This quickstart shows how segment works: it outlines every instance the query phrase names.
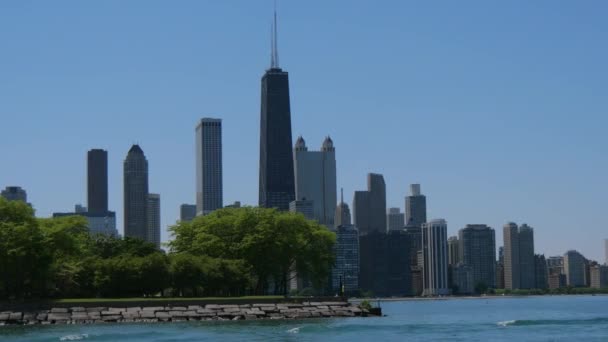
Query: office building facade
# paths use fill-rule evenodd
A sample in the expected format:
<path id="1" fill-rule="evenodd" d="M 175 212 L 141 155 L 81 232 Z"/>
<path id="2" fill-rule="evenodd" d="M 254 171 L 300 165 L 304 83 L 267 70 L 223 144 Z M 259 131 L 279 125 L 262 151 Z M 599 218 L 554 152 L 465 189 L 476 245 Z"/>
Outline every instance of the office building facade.
<path id="1" fill-rule="evenodd" d="M 289 211 L 295 213 L 299 213 L 303 214 L 304 217 L 309 220 L 314 220 L 314 202 L 311 200 L 296 200 L 289 203 Z"/>
<path id="2" fill-rule="evenodd" d="M 88 212 L 96 214 L 105 214 L 108 210 L 108 156 L 107 151 L 100 149 L 92 149 L 87 152 L 87 186 Z"/>
<path id="3" fill-rule="evenodd" d="M 427 221 L 426 204 L 426 197 L 421 194 L 421 189 L 420 184 L 410 184 L 410 196 L 405 197 L 405 221 L 406 225 L 412 226 L 416 226 L 421 227 L 421 225 Z"/>
<path id="4" fill-rule="evenodd" d="M 336 243 L 334 247 L 335 253 L 335 263 L 332 272 L 332 288 L 334 293 L 340 294 L 343 289 L 344 294 L 351 294 L 355 292 L 359 289 L 359 235 L 355 227 L 349 224 L 339 226 L 335 229 L 336 235 Z"/>
<path id="5" fill-rule="evenodd" d="M 300 136 L 297 140 L 294 150 L 295 187 L 296 199 L 303 199 L 313 201 L 313 217 L 321 224 L 333 230 L 334 226 L 336 203 L 337 199 L 336 168 L 335 148 L 330 137 L 326 137 L 323 143 L 320 151 L 308 151 L 304 139 Z"/>
<path id="6" fill-rule="evenodd" d="M 423 267 L 423 286 L 424 288 L 423 295 L 428 296 L 449 295 L 448 282 L 448 266 L 447 243 L 447 222 L 442 219 L 438 219 L 422 224 L 422 235 Z"/>
<path id="7" fill-rule="evenodd" d="M 448 238 L 448 264 L 451 265 L 455 265 L 459 263 L 460 263 L 460 242 L 457 236 L 453 236 Z"/>
<path id="8" fill-rule="evenodd" d="M 459 231 L 459 260 L 466 265 L 471 266 L 473 273 L 473 282 L 475 285 L 482 284 L 490 288 L 495 288 L 496 274 L 495 264 L 496 262 L 496 255 L 495 232 L 492 228 L 486 225 L 468 225 Z"/>
<path id="9" fill-rule="evenodd" d="M 196 195 L 197 215 L 206 215 L 215 210 L 222 208 L 223 204 L 223 188 L 222 133 L 222 123 L 221 119 L 209 118 L 202 118 L 198 124 L 195 131 L 196 139 Z"/>
<path id="10" fill-rule="evenodd" d="M 157 248 L 160 248 L 161 240 L 160 232 L 161 226 L 161 216 L 160 209 L 161 205 L 160 200 L 160 195 L 151 193 L 148 196 L 148 201 L 147 214 L 148 218 L 147 233 L 147 241 L 156 245 Z"/>
<path id="11" fill-rule="evenodd" d="M 524 223 L 519 228 L 516 223 L 509 222 L 503 228 L 504 254 L 504 267 L 505 289 L 530 289 L 536 287 L 535 272 L 534 247 L 533 229 Z"/>
<path id="12" fill-rule="evenodd" d="M 180 222 L 188 222 L 193 220 L 196 216 L 197 210 L 197 206 L 192 204 L 181 204 L 180 207 Z"/>
<path id="13" fill-rule="evenodd" d="M 358 230 L 360 235 L 364 235 L 374 231 L 386 233 L 386 188 L 383 176 L 379 174 L 369 173 L 367 179 L 368 191 L 356 191 L 354 195 L 353 204 L 353 213 L 354 223 Z"/>
<path id="14" fill-rule="evenodd" d="M 585 274 L 586 270 L 586 260 L 584 256 L 577 251 L 573 250 L 565 252 L 563 259 L 563 264 L 566 280 L 568 286 L 577 287 L 584 287 L 586 284 Z"/>
<path id="15" fill-rule="evenodd" d="M 27 203 L 27 192 L 22 188 L 18 186 L 6 186 L 5 189 L 0 192 L 0 195 L 8 201 L 21 201 Z"/>
<path id="16" fill-rule="evenodd" d="M 133 145 L 130 149 L 124 162 L 123 167 L 124 197 L 124 235 L 127 237 L 139 238 L 145 241 L 151 241 L 148 237 L 148 182 L 148 162 L 143 151 L 139 145 Z"/>
<path id="17" fill-rule="evenodd" d="M 608 288 L 608 265 L 599 265 L 597 264 L 590 267 L 590 287 L 599 289 L 602 288 Z"/>
<path id="18" fill-rule="evenodd" d="M 535 260 L 535 284 L 534 288 L 539 289 L 548 289 L 548 275 L 546 259 L 544 255 L 538 255 L 538 254 L 534 256 Z"/>
<path id="19" fill-rule="evenodd" d="M 395 230 L 403 230 L 405 225 L 405 216 L 403 212 L 402 214 L 399 208 L 389 208 L 389 210 L 387 214 L 387 229 L 388 231 Z"/>

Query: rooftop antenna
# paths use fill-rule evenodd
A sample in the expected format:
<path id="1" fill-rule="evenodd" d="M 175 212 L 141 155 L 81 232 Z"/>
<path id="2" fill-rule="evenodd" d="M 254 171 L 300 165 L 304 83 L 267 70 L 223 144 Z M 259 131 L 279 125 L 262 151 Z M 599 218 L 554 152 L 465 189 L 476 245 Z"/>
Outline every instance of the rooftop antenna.
<path id="1" fill-rule="evenodd" d="M 343 198 L 343 188 L 341 188 L 341 203 L 344 203 Z"/>
<path id="2" fill-rule="evenodd" d="M 271 31 L 271 68 L 279 68 L 278 48 L 277 41 L 277 17 L 276 4 L 276 0 L 274 2 L 274 12 L 273 23 Z"/>

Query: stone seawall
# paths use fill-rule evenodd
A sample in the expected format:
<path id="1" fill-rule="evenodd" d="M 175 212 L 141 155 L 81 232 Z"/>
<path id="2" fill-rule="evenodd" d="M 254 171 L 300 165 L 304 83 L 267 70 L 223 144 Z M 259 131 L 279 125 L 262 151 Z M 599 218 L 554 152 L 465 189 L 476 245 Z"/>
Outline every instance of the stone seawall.
<path id="1" fill-rule="evenodd" d="M 309 318 L 366 316 L 370 313 L 356 305 L 345 302 L 304 302 L 300 304 L 292 303 L 286 303 L 234 304 L 216 304 L 177 306 L 112 307 L 58 307 L 47 310 L 41 310 L 25 312 L 9 311 L 0 312 L 0 325 L 19 324 L 82 324 L 128 322 L 170 322 L 193 321 L 230 320 L 283 319 L 302 319 Z"/>

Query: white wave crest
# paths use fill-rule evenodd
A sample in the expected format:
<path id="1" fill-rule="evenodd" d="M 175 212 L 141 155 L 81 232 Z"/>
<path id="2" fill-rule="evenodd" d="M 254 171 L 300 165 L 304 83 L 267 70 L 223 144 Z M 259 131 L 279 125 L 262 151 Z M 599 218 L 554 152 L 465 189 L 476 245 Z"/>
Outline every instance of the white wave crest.
<path id="1" fill-rule="evenodd" d="M 497 325 L 503 327 L 504 327 L 515 324 L 516 322 L 516 320 L 509 320 L 507 321 L 503 321 L 497 322 Z"/>
<path id="2" fill-rule="evenodd" d="M 295 334 L 299 333 L 300 327 L 295 327 L 297 328 L 293 328 L 286 331 L 289 333 L 291 333 Z"/>
<path id="3" fill-rule="evenodd" d="M 89 337 L 88 334 L 74 334 L 72 335 L 67 335 L 60 338 L 60 341 L 70 341 L 81 340 L 85 339 Z"/>

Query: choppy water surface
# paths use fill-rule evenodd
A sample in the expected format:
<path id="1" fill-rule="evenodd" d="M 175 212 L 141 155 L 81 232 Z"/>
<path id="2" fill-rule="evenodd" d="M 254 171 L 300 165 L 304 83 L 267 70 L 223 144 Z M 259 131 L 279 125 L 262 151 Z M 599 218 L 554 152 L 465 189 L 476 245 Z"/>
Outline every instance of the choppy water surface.
<path id="1" fill-rule="evenodd" d="M 262 321 L 163 323 L 149 324 L 126 324 L 0 327 L 0 341 L 167 341 L 321 341 L 361 341 L 374 339 L 378 341 L 431 341 L 435 340 L 472 341 L 608 341 L 608 296 L 575 296 L 547 297 L 514 298 L 430 300 L 390 302 L 380 303 L 387 317 L 375 318 L 345 318 L 292 321 Z"/>

